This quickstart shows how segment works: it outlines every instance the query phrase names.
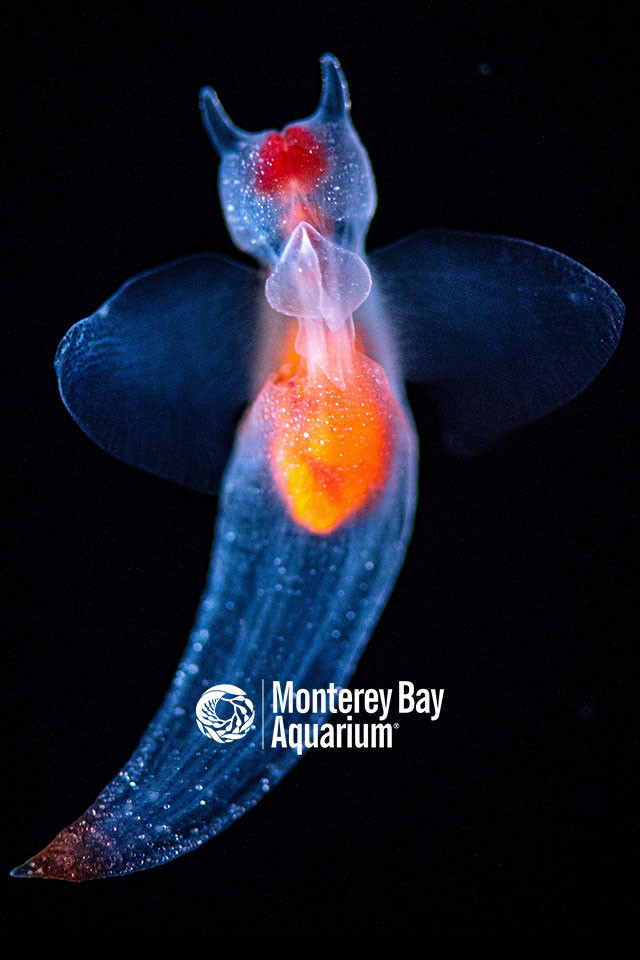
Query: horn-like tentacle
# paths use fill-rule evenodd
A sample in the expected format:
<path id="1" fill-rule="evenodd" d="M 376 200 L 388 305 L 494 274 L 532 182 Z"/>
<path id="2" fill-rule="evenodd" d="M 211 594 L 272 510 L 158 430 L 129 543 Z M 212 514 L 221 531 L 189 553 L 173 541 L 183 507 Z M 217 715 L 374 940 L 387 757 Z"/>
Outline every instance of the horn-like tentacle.
<path id="1" fill-rule="evenodd" d="M 331 54 L 324 54 L 321 59 L 322 77 L 322 89 L 320 102 L 317 113 L 326 121 L 339 121 L 350 111 L 351 103 L 348 85 L 338 59 Z"/>
<path id="2" fill-rule="evenodd" d="M 205 128 L 214 147 L 221 157 L 226 153 L 237 151 L 239 143 L 250 135 L 232 122 L 221 104 L 216 92 L 210 87 L 204 87 L 200 92 L 200 107 Z"/>

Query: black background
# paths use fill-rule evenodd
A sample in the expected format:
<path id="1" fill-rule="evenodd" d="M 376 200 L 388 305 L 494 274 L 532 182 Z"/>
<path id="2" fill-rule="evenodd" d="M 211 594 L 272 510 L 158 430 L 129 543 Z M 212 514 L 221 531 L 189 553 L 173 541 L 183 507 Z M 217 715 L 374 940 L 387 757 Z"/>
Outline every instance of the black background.
<path id="1" fill-rule="evenodd" d="M 206 571 L 216 502 L 110 460 L 77 429 L 58 399 L 52 361 L 57 343 L 71 323 L 95 310 L 129 275 L 201 248 L 234 254 L 218 208 L 215 157 L 200 126 L 196 95 L 203 84 L 213 83 L 234 121 L 250 130 L 278 127 L 313 112 L 320 92 L 319 56 L 328 49 L 341 59 L 352 91 L 354 123 L 370 153 L 380 196 L 368 246 L 376 247 L 426 225 L 521 236 L 565 252 L 611 282 L 628 305 L 628 323 L 618 353 L 584 396 L 472 461 L 460 462 L 441 451 L 425 392 L 409 392 L 422 440 L 421 493 L 413 541 L 400 579 L 352 682 L 358 686 L 395 686 L 400 678 L 446 690 L 439 722 L 404 716 L 392 752 L 313 751 L 248 815 L 202 849 L 154 871 L 82 886 L 9 880 L 3 899 L 18 936 L 247 938 L 284 936 L 581 937 L 630 935 L 634 917 L 633 758 L 636 700 L 631 672 L 630 567 L 632 280 L 637 269 L 628 226 L 633 197 L 630 158 L 632 55 L 626 43 L 628 25 L 615 4 L 556 4 L 548 15 L 523 4 L 424 4 L 410 17 L 393 4 L 227 3 L 110 7 L 15 6 L 4 56 L 16 66 L 3 110 L 5 137 L 17 174 L 6 222 L 19 260 L 5 317 L 7 376 L 17 388 L 7 402 L 13 446 L 7 471 L 16 488 L 8 509 L 16 538 L 10 561 L 8 754 L 5 759 L 7 870 L 39 849 L 86 807 L 127 758 L 166 690 L 187 636 Z"/>

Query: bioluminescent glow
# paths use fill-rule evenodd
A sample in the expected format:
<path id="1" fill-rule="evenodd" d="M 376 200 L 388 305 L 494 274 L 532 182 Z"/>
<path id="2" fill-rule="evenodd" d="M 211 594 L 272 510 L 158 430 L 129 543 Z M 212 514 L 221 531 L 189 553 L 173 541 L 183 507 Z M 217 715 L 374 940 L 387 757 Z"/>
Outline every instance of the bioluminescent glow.
<path id="1" fill-rule="evenodd" d="M 84 880 L 146 870 L 200 846 L 248 810 L 298 761 L 295 749 L 261 749 L 261 728 L 239 729 L 260 697 L 260 684 L 287 683 L 307 689 L 346 687 L 397 578 L 410 536 L 416 504 L 418 444 L 404 389 L 405 379 L 428 384 L 446 445 L 458 454 L 474 454 L 504 434 L 556 408 L 584 389 L 615 350 L 625 309 L 608 284 L 563 255 L 520 240 L 427 230 L 366 256 L 363 243 L 376 206 L 375 182 L 367 155 L 351 123 L 348 89 L 337 59 L 324 55 L 321 104 L 312 116 L 279 132 L 246 133 L 233 125 L 210 88 L 201 91 L 204 124 L 220 157 L 219 184 L 222 207 L 234 243 L 259 261 L 268 276 L 210 253 L 189 257 L 131 279 L 94 314 L 71 328 L 57 349 L 56 366 L 62 398 L 72 416 L 98 445 L 131 464 L 221 498 L 209 576 L 195 624 L 168 694 L 133 755 L 85 813 L 58 834 L 46 848 L 13 872 L 16 876 Z M 239 705 L 238 722 L 216 712 L 229 705 L 220 694 L 203 715 L 209 724 L 225 724 L 227 743 L 201 733 L 195 709 L 203 693 L 215 685 Z M 235 414 L 243 404 L 247 408 L 234 439 Z M 269 737 L 274 720 L 267 712 L 264 733 Z"/>

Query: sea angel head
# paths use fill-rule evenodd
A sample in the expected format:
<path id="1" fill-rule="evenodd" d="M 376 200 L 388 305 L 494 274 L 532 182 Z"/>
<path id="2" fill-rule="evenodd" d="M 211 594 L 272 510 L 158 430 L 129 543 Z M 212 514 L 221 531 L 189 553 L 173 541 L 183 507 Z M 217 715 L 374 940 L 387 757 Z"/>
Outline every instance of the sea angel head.
<path id="1" fill-rule="evenodd" d="M 342 247 L 361 253 L 367 229 L 376 207 L 375 183 L 369 159 L 351 122 L 348 87 L 339 63 L 331 54 L 325 54 L 321 59 L 323 82 L 319 108 L 310 118 L 288 125 L 281 133 L 272 130 L 254 134 L 240 130 L 230 121 L 213 90 L 207 87 L 202 90 L 200 100 L 204 123 L 211 140 L 220 156 L 219 187 L 223 212 L 234 243 L 241 249 L 270 264 L 277 260 L 291 233 L 303 221 Z"/>

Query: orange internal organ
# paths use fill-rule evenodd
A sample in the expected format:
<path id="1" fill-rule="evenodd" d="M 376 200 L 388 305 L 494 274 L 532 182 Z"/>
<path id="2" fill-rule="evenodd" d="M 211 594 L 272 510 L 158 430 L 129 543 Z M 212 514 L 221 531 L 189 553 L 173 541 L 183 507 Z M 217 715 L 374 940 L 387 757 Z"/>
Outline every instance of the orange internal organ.
<path id="1" fill-rule="evenodd" d="M 309 374 L 304 359 L 295 365 L 282 368 L 275 382 L 277 394 L 273 408 L 275 425 L 271 443 L 271 454 L 275 478 L 294 519 L 304 527 L 318 534 L 328 534 L 374 498 L 385 485 L 391 453 L 390 405 L 394 403 L 387 384 L 380 383 L 381 371 L 364 355 L 353 350 L 352 375 L 346 389 L 340 389 L 320 371 Z"/>

